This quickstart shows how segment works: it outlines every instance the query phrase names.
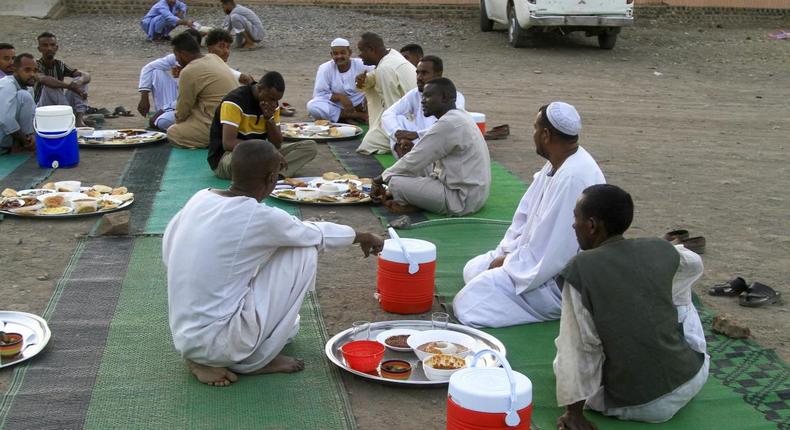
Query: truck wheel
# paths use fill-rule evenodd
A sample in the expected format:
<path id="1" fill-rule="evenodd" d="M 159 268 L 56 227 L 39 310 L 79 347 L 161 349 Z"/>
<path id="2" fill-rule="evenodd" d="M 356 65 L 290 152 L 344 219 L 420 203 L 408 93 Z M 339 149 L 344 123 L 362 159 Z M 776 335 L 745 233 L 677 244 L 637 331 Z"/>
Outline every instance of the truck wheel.
<path id="1" fill-rule="evenodd" d="M 520 26 L 517 19 L 514 5 L 511 3 L 508 8 L 508 42 L 512 47 L 519 48 L 526 46 L 526 33 Z"/>
<path id="2" fill-rule="evenodd" d="M 616 43 L 618 34 L 617 32 L 612 32 L 606 31 L 598 35 L 598 40 L 600 48 L 609 50 L 613 49 Z"/>
<path id="3" fill-rule="evenodd" d="M 488 32 L 492 31 L 494 22 L 488 18 L 487 11 L 485 4 L 485 0 L 480 0 L 480 30 L 483 32 Z"/>

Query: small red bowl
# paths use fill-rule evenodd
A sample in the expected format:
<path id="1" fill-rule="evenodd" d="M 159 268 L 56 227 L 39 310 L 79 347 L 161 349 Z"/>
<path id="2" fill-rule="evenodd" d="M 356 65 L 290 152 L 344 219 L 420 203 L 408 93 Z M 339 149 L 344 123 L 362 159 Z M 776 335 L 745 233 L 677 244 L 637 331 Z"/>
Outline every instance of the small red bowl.
<path id="1" fill-rule="evenodd" d="M 412 371 L 412 365 L 406 361 L 394 359 L 396 360 L 388 360 L 381 363 L 380 372 L 381 376 L 389 379 L 404 380 L 408 380 Z"/>
<path id="2" fill-rule="evenodd" d="M 348 365 L 355 370 L 366 373 L 375 372 L 384 355 L 385 349 L 384 345 L 376 341 L 364 340 L 348 342 L 341 347 L 342 354 Z"/>
<path id="3" fill-rule="evenodd" d="M 17 355 L 21 351 L 23 344 L 23 336 L 18 333 L 5 333 L 5 338 L 8 339 L 10 338 L 10 342 L 4 343 L 0 341 L 0 356 L 5 357 L 9 357 Z"/>

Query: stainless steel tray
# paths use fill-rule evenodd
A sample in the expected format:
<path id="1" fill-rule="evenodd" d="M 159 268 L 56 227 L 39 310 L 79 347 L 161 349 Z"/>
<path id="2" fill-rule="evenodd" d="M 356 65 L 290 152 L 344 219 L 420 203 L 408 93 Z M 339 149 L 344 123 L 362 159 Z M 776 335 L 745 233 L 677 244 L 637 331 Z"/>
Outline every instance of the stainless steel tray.
<path id="1" fill-rule="evenodd" d="M 22 335 L 25 343 L 22 352 L 12 357 L 4 357 L 0 358 L 0 368 L 2 368 L 20 363 L 29 359 L 41 352 L 45 348 L 51 337 L 51 332 L 45 320 L 35 315 L 23 312 L 9 311 L 0 311 L 0 331 L 4 331 L 10 333 L 18 333 Z"/>
<path id="2" fill-rule="evenodd" d="M 387 347 L 383 360 L 398 359 L 408 361 L 412 366 L 412 372 L 409 380 L 400 380 L 385 378 L 376 373 L 363 373 L 350 368 L 346 363 L 340 349 L 344 344 L 352 340 L 353 329 L 349 328 L 335 335 L 326 343 L 325 350 L 326 355 L 330 361 L 342 369 L 363 378 L 387 384 L 411 386 L 442 386 L 447 385 L 449 381 L 432 381 L 427 379 L 423 371 L 421 362 L 413 352 L 397 352 Z M 474 328 L 456 324 L 448 324 L 447 330 L 457 331 L 473 337 L 478 343 L 472 352 L 476 352 L 485 349 L 493 349 L 505 357 L 506 353 L 505 346 L 495 337 Z M 419 320 L 396 320 L 371 323 L 370 330 L 370 339 L 375 340 L 377 335 L 386 330 L 395 329 L 411 329 L 422 331 L 432 329 L 432 322 Z M 477 363 L 481 365 L 493 367 L 498 365 L 497 360 L 490 354 Z"/>

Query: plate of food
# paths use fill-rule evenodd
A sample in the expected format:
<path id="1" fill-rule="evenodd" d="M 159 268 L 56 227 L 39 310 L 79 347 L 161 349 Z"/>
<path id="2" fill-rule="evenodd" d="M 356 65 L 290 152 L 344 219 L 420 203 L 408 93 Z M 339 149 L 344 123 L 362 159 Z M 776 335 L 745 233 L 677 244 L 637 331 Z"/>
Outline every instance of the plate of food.
<path id="1" fill-rule="evenodd" d="M 313 122 L 280 123 L 280 125 L 284 140 L 302 140 L 309 139 L 319 141 L 342 140 L 355 138 L 361 135 L 363 131 L 361 127 L 354 125 L 342 123 L 333 123 L 326 120 L 317 120 Z"/>
<path id="2" fill-rule="evenodd" d="M 376 340 L 384 345 L 391 350 L 401 352 L 409 352 L 413 350 L 407 343 L 409 336 L 419 333 L 419 331 L 405 328 L 398 328 L 394 329 L 386 330 L 377 335 Z"/>
<path id="3" fill-rule="evenodd" d="M 11 366 L 26 361 L 41 352 L 47 345 L 51 337 L 51 332 L 45 320 L 36 315 L 15 311 L 0 311 L 0 330 L 3 334 L 0 338 L 0 368 Z"/>
<path id="4" fill-rule="evenodd" d="M 85 135 L 78 137 L 79 147 L 104 148 L 112 148 L 133 147 L 162 142 L 166 140 L 167 136 L 164 132 L 140 129 L 120 129 L 116 130 L 97 130 Z"/>
<path id="5" fill-rule="evenodd" d="M 327 205 L 347 205 L 360 204 L 372 202 L 370 195 L 371 178 L 360 178 L 354 175 L 346 174 L 342 175 L 334 172 L 328 172 L 320 177 L 286 178 L 278 182 L 270 196 L 279 200 L 290 201 L 302 204 Z"/>
<path id="6" fill-rule="evenodd" d="M 98 184 L 91 187 L 76 186 L 79 191 L 58 191 L 54 183 L 48 183 L 40 188 L 17 191 L 8 189 L 3 192 L 7 197 L 0 197 L 0 213 L 14 216 L 32 218 L 68 218 L 89 216 L 122 210 L 134 203 L 134 194 L 129 192 L 126 187 L 118 187 L 114 188 Z M 16 193 L 16 197 L 10 196 Z"/>

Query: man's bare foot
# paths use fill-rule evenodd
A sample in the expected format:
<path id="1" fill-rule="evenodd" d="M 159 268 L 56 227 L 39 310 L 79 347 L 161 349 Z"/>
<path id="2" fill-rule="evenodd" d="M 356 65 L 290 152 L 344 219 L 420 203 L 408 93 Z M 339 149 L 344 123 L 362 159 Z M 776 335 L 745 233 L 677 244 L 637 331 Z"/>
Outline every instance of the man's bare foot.
<path id="1" fill-rule="evenodd" d="M 200 382 L 211 386 L 222 387 L 227 386 L 238 380 L 238 376 L 226 368 L 212 367 L 203 365 L 187 360 L 187 366 Z"/>
<path id="2" fill-rule="evenodd" d="M 304 360 L 280 354 L 276 357 L 264 367 L 253 372 L 250 374 L 289 373 L 296 373 L 305 369 Z"/>
<path id="3" fill-rule="evenodd" d="M 393 200 L 388 200 L 383 202 L 383 205 L 391 212 L 397 214 L 402 214 L 413 213 L 421 211 L 421 209 L 415 206 L 409 205 L 405 205 L 398 203 Z"/>

